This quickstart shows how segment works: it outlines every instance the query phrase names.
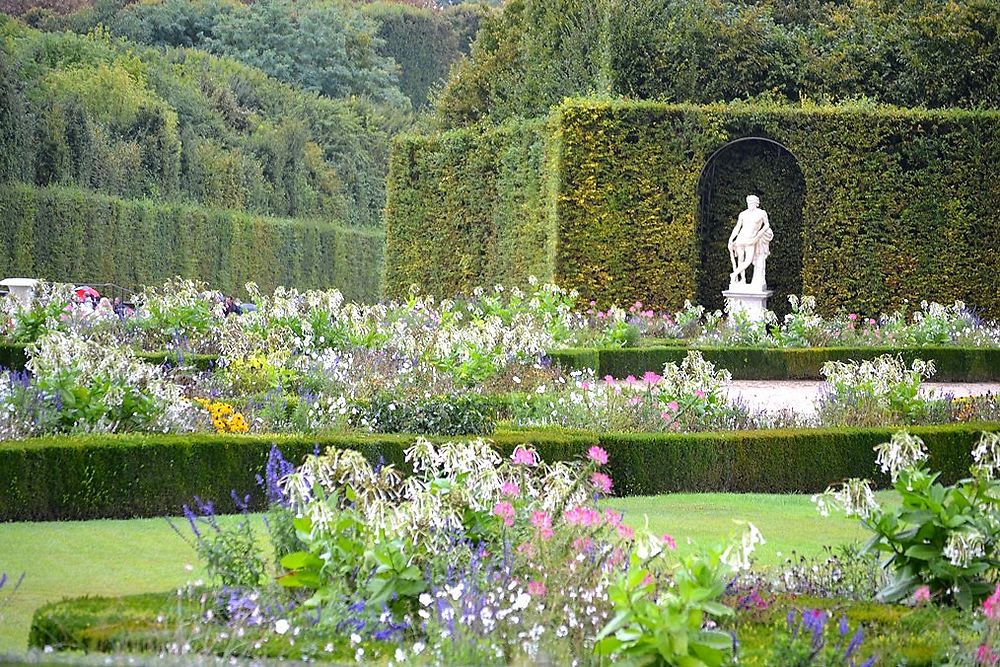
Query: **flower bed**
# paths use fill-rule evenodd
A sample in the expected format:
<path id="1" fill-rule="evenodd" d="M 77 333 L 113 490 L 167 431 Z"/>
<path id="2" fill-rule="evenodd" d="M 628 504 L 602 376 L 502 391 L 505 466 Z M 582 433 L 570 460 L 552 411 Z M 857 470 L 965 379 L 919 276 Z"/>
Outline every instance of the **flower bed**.
<path id="1" fill-rule="evenodd" d="M 594 445 L 570 461 L 549 462 L 528 445 L 501 457 L 483 441 L 435 443 L 420 438 L 405 450 L 408 472 L 391 465 L 371 465 L 356 451 L 337 449 L 310 456 L 297 468 L 277 459 L 268 477 L 267 548 L 250 520 L 220 524 L 209 502 L 185 511 L 196 547 L 213 585 L 191 584 L 170 596 L 145 595 L 116 600 L 73 600 L 47 605 L 34 616 L 29 642 L 35 647 L 210 655 L 433 664 L 507 664 L 551 658 L 561 663 L 629 660 L 720 667 L 725 664 L 842 664 L 863 667 L 903 660 L 908 664 L 991 664 L 1000 612 L 1000 587 L 992 583 L 996 537 L 994 475 L 1000 468 L 1000 438 L 984 434 L 972 457 L 972 475 L 945 489 L 923 464 L 929 457 L 919 437 L 899 431 L 872 449 L 903 497 L 902 506 L 879 509 L 873 494 L 830 491 L 818 498 L 821 510 L 833 501 L 858 514 L 876 537 L 871 546 L 881 549 L 885 540 L 916 545 L 892 552 L 888 574 L 870 552 L 847 548 L 822 560 L 788 560 L 780 572 L 754 569 L 753 551 L 765 538 L 749 523 L 738 541 L 678 550 L 676 537 L 626 523 L 621 512 L 599 505 L 614 483 L 607 467 L 616 454 Z M 953 553 L 952 543 L 969 541 L 969 502 L 969 484 L 991 490 L 974 496 L 980 549 Z M 888 516 L 906 524 L 925 522 L 947 538 L 942 546 L 923 530 L 886 531 Z M 895 604 L 873 603 L 876 592 Z"/>
<path id="2" fill-rule="evenodd" d="M 305 455 L 333 446 L 357 449 L 372 463 L 380 461 L 405 466 L 403 451 L 417 436 L 382 434 L 328 435 L 257 435 L 217 434 L 58 436 L 0 443 L 0 517 L 1 521 L 112 518 L 171 515 L 195 496 L 214 501 L 221 512 L 236 509 L 232 491 L 245 498 L 251 508 L 262 508 L 265 495 L 255 479 L 266 475 L 272 445 L 287 459 L 299 462 Z M 731 492 L 818 492 L 842 478 L 872 476 L 884 485 L 888 480 L 878 475 L 872 446 L 889 438 L 893 428 L 848 429 L 844 428 L 712 433 L 604 434 L 553 430 L 500 432 L 491 437 L 498 451 L 509 455 L 518 444 L 531 443 L 546 460 L 570 460 L 598 444 L 613 454 L 609 467 L 617 495 L 652 495 L 670 492 L 724 491 Z M 923 438 L 945 481 L 960 478 L 970 463 L 970 453 L 981 432 L 1000 430 L 1000 423 L 917 427 L 909 430 Z"/>
<path id="3" fill-rule="evenodd" d="M 806 609 L 821 609 L 830 612 L 826 620 L 833 630 L 842 614 L 852 629 L 864 624 L 866 652 L 905 659 L 911 667 L 939 664 L 952 640 L 947 629 L 948 623 L 958 627 L 963 620 L 956 610 L 941 610 L 812 597 L 782 596 L 771 601 L 766 608 L 747 615 L 740 628 L 740 664 L 774 667 L 768 660 L 775 639 L 785 634 L 788 613 Z M 169 643 L 182 623 L 177 614 L 177 593 L 136 595 L 117 598 L 93 597 L 70 599 L 47 604 L 35 611 L 30 632 L 29 646 L 40 649 L 47 647 L 100 653 L 142 651 Z M 277 656 L 300 656 L 286 636 L 276 635 L 262 647 L 248 653 L 254 657 Z M 347 640 L 332 644 L 323 660 L 353 663 L 356 650 Z M 232 655 L 241 653 L 240 645 L 234 642 L 231 647 L 221 643 Z"/>

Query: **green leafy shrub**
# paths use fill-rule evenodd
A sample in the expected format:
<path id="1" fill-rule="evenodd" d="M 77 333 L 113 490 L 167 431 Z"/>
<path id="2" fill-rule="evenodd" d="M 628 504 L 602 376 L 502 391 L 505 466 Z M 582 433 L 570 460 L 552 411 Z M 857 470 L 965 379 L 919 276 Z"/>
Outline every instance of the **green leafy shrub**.
<path id="1" fill-rule="evenodd" d="M 498 410 L 497 400 L 492 397 L 471 393 L 444 396 L 412 397 L 399 394 L 379 393 L 368 402 L 359 405 L 352 419 L 355 423 L 377 433 L 402 433 L 448 435 L 488 435 L 494 431 Z"/>
<path id="2" fill-rule="evenodd" d="M 893 602 L 910 597 L 922 586 L 927 586 L 929 595 L 969 608 L 993 590 L 993 584 L 1000 561 L 996 557 L 996 545 L 1000 540 L 998 494 L 1000 483 L 994 478 L 1000 469 L 1000 435 L 985 432 L 972 453 L 972 475 L 947 486 L 939 481 L 940 473 L 932 472 L 922 462 L 928 458 L 923 441 L 904 431 L 895 434 L 891 441 L 875 447 L 882 471 L 890 475 L 894 488 L 902 500 L 899 506 L 884 508 L 877 503 L 866 480 L 852 479 L 816 498 L 821 512 L 828 512 L 831 505 L 857 517 L 873 535 L 866 547 L 888 555 L 886 566 L 892 569 L 893 578 L 879 594 L 880 599 Z"/>
<path id="3" fill-rule="evenodd" d="M 719 601 L 733 570 L 723 561 L 721 552 L 711 552 L 705 555 L 681 558 L 674 576 L 675 588 L 654 598 L 655 587 L 649 583 L 648 575 L 638 555 L 633 555 L 629 567 L 607 591 L 617 614 L 598 634 L 594 652 L 601 656 L 659 664 L 688 664 L 718 667 L 724 664 L 730 656 L 734 642 L 729 633 L 716 629 L 704 629 L 709 622 L 713 623 L 732 615 L 733 611 Z"/>

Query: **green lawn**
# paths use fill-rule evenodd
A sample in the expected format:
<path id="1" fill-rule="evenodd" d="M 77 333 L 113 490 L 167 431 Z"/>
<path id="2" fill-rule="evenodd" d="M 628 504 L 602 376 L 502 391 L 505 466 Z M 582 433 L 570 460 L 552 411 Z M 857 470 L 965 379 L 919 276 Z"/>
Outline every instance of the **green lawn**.
<path id="1" fill-rule="evenodd" d="M 193 551 L 161 518 L 143 520 L 0 524 L 0 570 L 16 576 L 25 571 L 25 582 L 0 620 L 0 653 L 25 650 L 30 619 L 35 608 L 48 601 L 91 594 L 108 596 L 169 590 L 202 575 L 197 568 L 189 572 L 184 565 L 198 565 Z M 819 555 L 823 546 L 860 540 L 864 535 L 854 520 L 820 517 L 806 496 L 706 494 L 678 494 L 667 496 L 617 499 L 611 505 L 626 512 L 626 517 L 634 526 L 641 526 L 645 514 L 653 531 L 672 534 L 682 549 L 690 539 L 694 544 L 715 542 L 740 533 L 742 528 L 735 520 L 752 521 L 763 533 L 768 542 L 758 553 L 760 564 L 775 565 L 794 549 L 798 554 Z"/>

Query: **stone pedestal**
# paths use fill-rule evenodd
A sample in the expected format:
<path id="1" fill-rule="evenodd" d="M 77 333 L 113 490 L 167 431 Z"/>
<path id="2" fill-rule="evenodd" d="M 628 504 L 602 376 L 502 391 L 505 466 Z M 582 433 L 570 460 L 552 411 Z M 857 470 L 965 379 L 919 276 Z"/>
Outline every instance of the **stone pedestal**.
<path id="1" fill-rule="evenodd" d="M 0 286 L 6 287 L 10 296 L 16 299 L 24 306 L 29 306 L 38 282 L 37 280 L 26 278 L 8 278 L 0 281 Z"/>
<path id="2" fill-rule="evenodd" d="M 729 315 L 729 321 L 733 321 L 735 313 L 742 311 L 750 321 L 759 321 L 764 320 L 767 309 L 767 299 L 774 294 L 772 290 L 755 290 L 745 285 L 740 286 L 730 286 L 730 289 L 721 292 L 726 300 L 726 310 Z"/>

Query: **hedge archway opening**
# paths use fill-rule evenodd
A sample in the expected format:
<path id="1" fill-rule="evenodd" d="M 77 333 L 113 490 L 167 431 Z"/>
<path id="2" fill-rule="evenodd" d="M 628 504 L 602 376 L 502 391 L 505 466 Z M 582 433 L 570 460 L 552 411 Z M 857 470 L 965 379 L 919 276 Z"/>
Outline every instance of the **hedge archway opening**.
<path id="1" fill-rule="evenodd" d="M 767 262 L 767 286 L 775 292 L 767 305 L 781 317 L 789 311 L 788 294 L 802 294 L 803 255 L 802 251 L 803 205 L 805 194 L 805 179 L 797 159 L 791 151 L 781 143 L 762 137 L 745 137 L 729 142 L 710 156 L 702 169 L 697 186 L 698 206 L 697 227 L 700 261 L 697 282 L 697 301 L 712 310 L 723 308 L 722 290 L 727 288 L 732 267 L 727 242 L 739 212 L 746 208 L 746 195 L 755 194 L 760 198 L 761 206 L 767 212 L 775 237 L 770 246 L 771 254 Z"/>

